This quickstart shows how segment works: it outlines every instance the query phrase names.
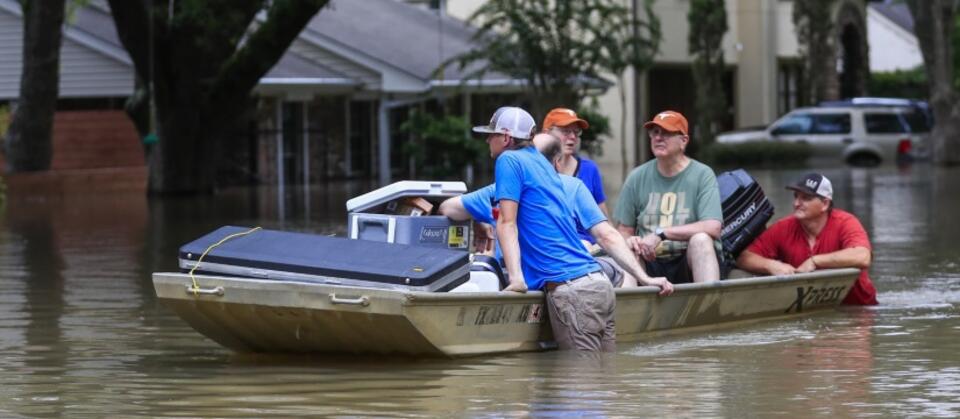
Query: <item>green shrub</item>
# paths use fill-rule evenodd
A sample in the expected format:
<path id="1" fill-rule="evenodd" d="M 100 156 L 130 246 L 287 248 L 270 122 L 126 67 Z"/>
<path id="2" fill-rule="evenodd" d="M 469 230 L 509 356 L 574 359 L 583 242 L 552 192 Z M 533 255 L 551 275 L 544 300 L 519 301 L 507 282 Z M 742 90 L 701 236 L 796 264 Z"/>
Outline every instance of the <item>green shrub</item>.
<path id="1" fill-rule="evenodd" d="M 870 96 L 883 97 L 895 97 L 917 99 L 926 99 L 929 94 L 927 79 L 925 71 L 922 66 L 911 70 L 899 70 L 891 72 L 880 72 L 872 73 L 868 82 L 867 88 Z"/>
<path id="2" fill-rule="evenodd" d="M 466 166 L 487 155 L 487 144 L 483 141 L 479 141 L 470 135 L 471 126 L 465 118 L 451 115 L 439 117 L 426 112 L 415 111 L 408 120 L 400 125 L 400 130 L 415 135 L 415 140 L 404 143 L 401 147 L 401 153 L 408 159 L 412 159 L 416 169 L 417 177 L 435 179 L 456 179 L 461 177 Z"/>
<path id="3" fill-rule="evenodd" d="M 0 139 L 4 139 L 7 130 L 11 122 L 11 113 L 8 105 L 0 105 Z"/>
<path id="4" fill-rule="evenodd" d="M 602 155 L 602 142 L 604 138 L 609 136 L 611 132 L 609 118 L 599 112 L 596 103 L 590 106 L 586 106 L 576 110 L 579 117 L 589 122 L 590 128 L 581 132 L 581 151 L 593 157 L 597 157 Z"/>
<path id="5" fill-rule="evenodd" d="M 731 167 L 750 167 L 759 168 L 766 167 L 773 168 L 802 166 L 810 156 L 812 151 L 809 145 L 805 143 L 798 143 L 771 141 L 754 141 L 736 144 L 724 144 L 716 143 L 706 146 L 699 154 L 700 160 L 716 168 Z"/>

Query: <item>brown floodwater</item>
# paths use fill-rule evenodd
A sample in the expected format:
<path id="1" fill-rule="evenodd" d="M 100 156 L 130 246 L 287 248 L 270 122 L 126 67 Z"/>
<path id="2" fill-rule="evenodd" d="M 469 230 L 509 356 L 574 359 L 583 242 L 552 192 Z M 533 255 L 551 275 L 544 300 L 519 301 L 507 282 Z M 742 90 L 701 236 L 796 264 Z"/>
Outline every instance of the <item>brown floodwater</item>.
<path id="1" fill-rule="evenodd" d="M 837 206 L 859 215 L 875 245 L 871 275 L 880 293 L 878 308 L 845 308 L 798 319 L 772 321 L 619 345 L 616 353 L 587 356 L 566 352 L 531 353 L 450 360 L 389 357 L 271 356 L 235 354 L 194 331 L 155 299 L 150 272 L 177 270 L 177 247 L 224 224 L 340 234 L 345 232 L 345 199 L 369 191 L 369 184 L 347 183 L 288 189 L 282 201 L 270 187 L 227 190 L 211 197 L 152 199 L 129 193 L 10 197 L 0 216 L 0 417 L 146 416 L 151 417 L 380 416 L 723 416 L 960 417 L 960 168 L 944 169 L 920 165 L 909 168 L 833 169 L 824 171 L 834 182 Z M 753 171 L 777 207 L 777 218 L 789 213 L 791 196 L 781 186 L 803 172 L 795 170 Z"/>

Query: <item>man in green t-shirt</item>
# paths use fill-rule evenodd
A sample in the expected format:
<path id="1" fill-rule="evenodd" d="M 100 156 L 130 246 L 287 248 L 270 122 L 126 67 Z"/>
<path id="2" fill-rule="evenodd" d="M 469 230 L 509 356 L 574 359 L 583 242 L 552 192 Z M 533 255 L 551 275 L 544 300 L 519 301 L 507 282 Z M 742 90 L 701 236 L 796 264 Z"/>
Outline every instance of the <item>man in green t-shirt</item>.
<path id="1" fill-rule="evenodd" d="M 690 141 L 687 120 L 681 113 L 665 110 L 644 124 L 650 139 L 650 147 L 655 158 L 636 168 L 626 178 L 613 217 L 619 224 L 618 229 L 636 254 L 645 264 L 646 273 L 654 277 L 665 276 L 672 283 L 719 281 L 720 236 L 722 225 L 722 213 L 717 180 L 711 168 L 685 155 L 685 150 Z"/>

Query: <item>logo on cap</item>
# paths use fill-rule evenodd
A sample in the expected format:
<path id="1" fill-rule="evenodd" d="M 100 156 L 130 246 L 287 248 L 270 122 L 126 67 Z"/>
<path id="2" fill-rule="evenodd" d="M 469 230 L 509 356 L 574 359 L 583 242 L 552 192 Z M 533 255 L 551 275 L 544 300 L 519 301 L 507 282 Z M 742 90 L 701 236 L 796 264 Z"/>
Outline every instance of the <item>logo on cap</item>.
<path id="1" fill-rule="evenodd" d="M 833 191 L 832 184 L 829 179 L 822 175 L 817 173 L 809 173 L 794 183 L 787 186 L 786 189 L 794 190 L 803 193 L 820 196 L 821 198 L 832 199 Z"/>
<path id="2" fill-rule="evenodd" d="M 673 115 L 666 113 L 660 113 L 659 115 L 658 113 L 658 118 L 660 118 L 662 120 L 666 119 Z"/>

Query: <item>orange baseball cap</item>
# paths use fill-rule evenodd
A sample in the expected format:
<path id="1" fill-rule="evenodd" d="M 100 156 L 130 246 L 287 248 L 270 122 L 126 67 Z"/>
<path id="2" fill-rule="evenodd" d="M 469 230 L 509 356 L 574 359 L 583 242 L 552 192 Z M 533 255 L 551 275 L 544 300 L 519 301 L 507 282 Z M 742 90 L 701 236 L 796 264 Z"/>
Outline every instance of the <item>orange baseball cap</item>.
<path id="1" fill-rule="evenodd" d="M 575 123 L 579 125 L 581 129 L 588 129 L 589 125 L 587 121 L 579 118 L 573 110 L 566 108 L 555 108 L 550 110 L 543 122 L 543 130 L 546 131 L 555 126 L 565 127 Z"/>
<path id="2" fill-rule="evenodd" d="M 685 135 L 688 135 L 688 123 L 686 118 L 678 112 L 668 110 L 659 113 L 643 125 L 644 129 L 649 129 L 655 125 L 660 126 L 662 129 L 673 132 L 680 132 Z"/>

